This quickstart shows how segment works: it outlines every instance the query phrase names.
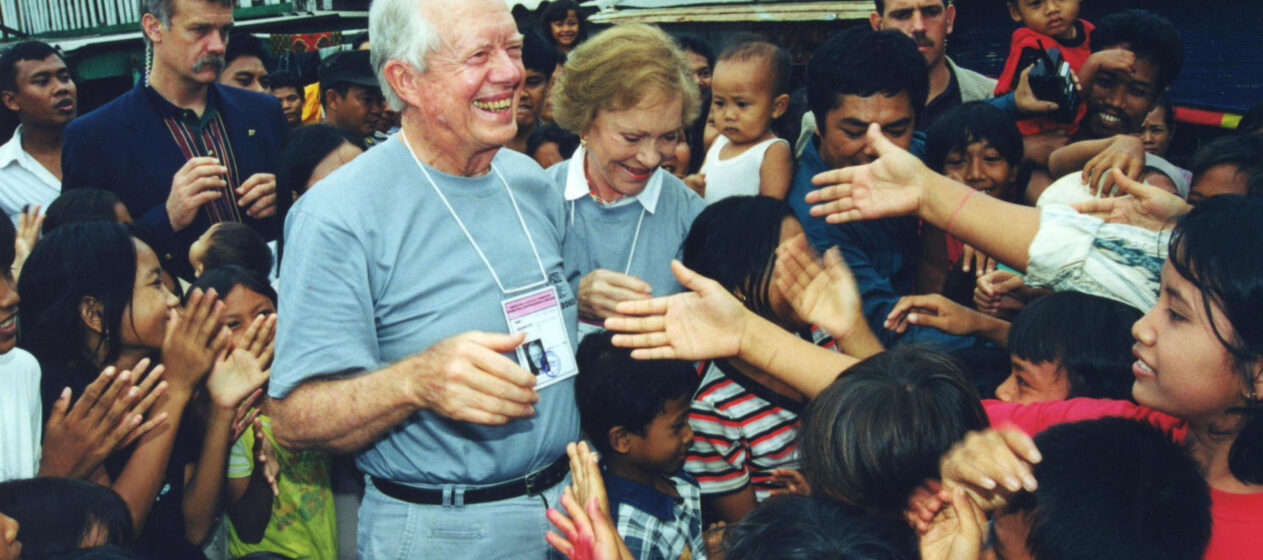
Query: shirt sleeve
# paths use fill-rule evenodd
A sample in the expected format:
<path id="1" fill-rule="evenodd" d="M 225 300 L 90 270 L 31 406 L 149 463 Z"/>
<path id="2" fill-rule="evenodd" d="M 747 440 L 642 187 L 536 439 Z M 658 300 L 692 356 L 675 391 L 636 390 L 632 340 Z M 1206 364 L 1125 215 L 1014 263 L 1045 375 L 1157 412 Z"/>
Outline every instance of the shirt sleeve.
<path id="1" fill-rule="evenodd" d="M 736 421 L 726 416 L 710 402 L 696 399 L 690 406 L 689 423 L 694 432 L 694 441 L 689 451 L 685 465 L 686 472 L 696 478 L 703 494 L 722 494 L 739 490 L 750 484 L 750 476 L 746 466 L 748 452 L 741 443 L 742 433 Z"/>
<path id="2" fill-rule="evenodd" d="M 375 315 L 368 272 L 368 258 L 364 246 L 347 226 L 295 206 L 287 218 L 284 256 L 280 278 L 279 308 L 284 310 L 277 322 L 276 355 L 269 391 L 272 398 L 282 398 L 306 380 L 327 375 L 355 373 L 378 368 L 381 364 L 374 319 Z"/>
<path id="3" fill-rule="evenodd" d="M 1075 291 L 1103 297 L 1120 302 L 1146 312 L 1156 304 L 1160 283 L 1161 267 L 1166 260 L 1170 231 L 1154 232 L 1143 228 L 1121 224 L 1108 224 L 1098 218 L 1080 214 L 1066 206 L 1052 205 L 1043 209 L 1039 229 L 1030 247 L 1026 281 L 1029 286 L 1057 291 Z"/>
<path id="4" fill-rule="evenodd" d="M 1178 433 L 1184 431 L 1184 422 L 1178 418 L 1126 401 L 1088 398 L 1076 398 L 1066 400 L 1041 402 L 1029 404 L 1011 403 L 986 398 L 982 402 L 992 427 L 1014 426 L 1032 436 L 1052 426 L 1063 423 L 1111 417 L 1121 417 L 1143 421 L 1165 430 Z"/>
<path id="5" fill-rule="evenodd" d="M 229 457 L 227 474 L 228 478 L 247 478 L 253 473 L 254 459 L 253 453 L 254 437 L 252 429 L 246 429 L 232 446 Z"/>

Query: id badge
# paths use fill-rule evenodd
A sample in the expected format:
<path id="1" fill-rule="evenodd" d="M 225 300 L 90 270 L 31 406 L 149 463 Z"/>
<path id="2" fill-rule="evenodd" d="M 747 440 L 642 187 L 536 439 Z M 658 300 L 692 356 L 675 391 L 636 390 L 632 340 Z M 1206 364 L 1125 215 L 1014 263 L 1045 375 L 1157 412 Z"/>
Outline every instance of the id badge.
<path id="1" fill-rule="evenodd" d="M 537 376 L 535 388 L 538 390 L 578 374 L 576 362 L 555 288 L 550 285 L 526 294 L 501 300 L 510 333 L 526 332 L 525 340 L 516 350 L 518 361 L 521 366 Z"/>

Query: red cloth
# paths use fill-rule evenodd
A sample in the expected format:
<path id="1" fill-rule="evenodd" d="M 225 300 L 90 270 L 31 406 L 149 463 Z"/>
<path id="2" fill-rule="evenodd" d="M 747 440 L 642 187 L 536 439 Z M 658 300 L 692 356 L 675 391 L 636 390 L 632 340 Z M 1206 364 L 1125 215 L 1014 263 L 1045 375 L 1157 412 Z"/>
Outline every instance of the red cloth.
<path id="1" fill-rule="evenodd" d="M 1003 72 L 997 81 L 995 92 L 996 97 L 1012 92 L 1011 85 L 1024 68 L 1018 68 L 1022 51 L 1027 48 L 1036 48 L 1044 50 L 1056 48 L 1060 51 L 1062 57 L 1070 66 L 1073 71 L 1077 73 L 1091 53 L 1089 38 L 1094 26 L 1086 20 L 1078 19 L 1081 25 L 1082 41 L 1075 46 L 1066 46 L 1054 38 L 1023 27 L 1016 30 L 1011 37 L 1010 51 Z M 1074 134 L 1086 111 L 1086 103 L 1080 102 L 1073 123 L 1060 123 L 1051 118 L 1043 117 L 1020 120 L 1016 123 L 1024 137 L 1055 129 L 1065 129 L 1070 135 Z"/>
<path id="2" fill-rule="evenodd" d="M 1083 398 L 1077 398 L 1064 401 L 1051 401 L 1026 405 L 984 399 L 983 405 L 993 426 L 1011 424 L 1033 436 L 1046 428 L 1059 423 L 1116 416 L 1143 420 L 1170 432 L 1176 441 L 1182 441 L 1187 433 L 1186 425 L 1182 420 L 1129 402 Z M 1234 494 L 1211 488 L 1212 535 L 1203 560 L 1235 560 L 1263 557 L 1263 493 L 1245 494 Z"/>

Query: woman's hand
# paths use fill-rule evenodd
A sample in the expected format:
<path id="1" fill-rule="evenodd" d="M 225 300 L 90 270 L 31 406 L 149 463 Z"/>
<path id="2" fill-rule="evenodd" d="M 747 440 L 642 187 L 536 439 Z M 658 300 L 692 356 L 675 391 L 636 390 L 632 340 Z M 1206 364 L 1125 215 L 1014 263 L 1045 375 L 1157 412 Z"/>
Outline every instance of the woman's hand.
<path id="1" fill-rule="evenodd" d="M 605 321 L 605 328 L 630 334 L 616 334 L 611 341 L 615 346 L 633 348 L 632 356 L 638 359 L 665 359 L 698 360 L 737 356 L 740 352 L 745 329 L 751 313 L 731 294 L 719 284 L 690 270 L 678 261 L 672 261 L 672 271 L 683 286 L 690 291 L 660 298 L 619 303 L 616 312 L 627 317 L 611 317 Z"/>
<path id="2" fill-rule="evenodd" d="M 88 386 L 78 400 L 71 406 L 71 391 L 67 387 L 54 405 L 45 427 L 39 475 L 73 478 L 86 478 L 114 451 L 125 446 L 164 422 L 168 414 L 163 413 L 146 421 L 144 417 L 157 399 L 165 392 L 167 385 L 161 379 L 164 368 L 160 365 L 148 370 L 149 360 L 143 358 L 132 371 L 116 372 L 115 368 L 109 366 Z"/>
<path id="3" fill-rule="evenodd" d="M 1127 224 L 1155 231 L 1160 231 L 1173 225 L 1175 218 L 1190 211 L 1192 207 L 1177 195 L 1160 188 L 1139 182 L 1114 169 L 1110 174 L 1118 188 L 1120 196 L 1093 199 L 1072 204 L 1072 208 L 1081 213 L 1096 216 L 1110 223 Z"/>
<path id="4" fill-rule="evenodd" d="M 811 216 L 824 216 L 827 222 L 834 224 L 858 220 L 866 220 L 915 214 L 919 209 L 926 186 L 935 174 L 916 157 L 892 143 L 882 132 L 880 126 L 874 123 L 867 130 L 867 140 L 881 157 L 868 164 L 823 172 L 813 177 L 813 185 L 826 185 L 807 194 L 806 201 L 812 204 Z"/>
<path id="5" fill-rule="evenodd" d="M 969 432 L 964 439 L 953 446 L 940 460 L 940 475 L 943 483 L 949 491 L 959 487 L 969 494 L 970 498 L 983 509 L 989 511 L 1000 509 L 1007 505 L 1014 494 L 1023 491 L 1034 491 L 1038 486 L 1033 474 L 1033 465 L 1041 461 L 1042 457 L 1029 436 L 1017 429 L 989 429 Z"/>
<path id="6" fill-rule="evenodd" d="M 652 288 L 648 283 L 633 276 L 604 269 L 597 269 L 583 277 L 580 281 L 577 298 L 581 315 L 591 318 L 603 319 L 617 315 L 615 308 L 620 302 L 642 300 L 652 297 Z"/>
<path id="7" fill-rule="evenodd" d="M 855 326 L 864 324 L 860 295 L 855 280 L 836 247 L 826 252 L 823 264 L 818 260 L 808 246 L 805 235 L 800 234 L 777 247 L 777 265 L 774 272 L 776 286 L 790 303 L 799 317 L 822 328 L 836 339 L 844 339 Z"/>
<path id="8" fill-rule="evenodd" d="M 231 332 L 221 324 L 224 306 L 213 289 L 204 293 L 199 289 L 194 289 L 189 295 L 182 312 L 171 310 L 161 353 L 171 391 L 187 396 L 192 394 L 193 389 L 210 371 L 218 355 L 230 344 Z"/>

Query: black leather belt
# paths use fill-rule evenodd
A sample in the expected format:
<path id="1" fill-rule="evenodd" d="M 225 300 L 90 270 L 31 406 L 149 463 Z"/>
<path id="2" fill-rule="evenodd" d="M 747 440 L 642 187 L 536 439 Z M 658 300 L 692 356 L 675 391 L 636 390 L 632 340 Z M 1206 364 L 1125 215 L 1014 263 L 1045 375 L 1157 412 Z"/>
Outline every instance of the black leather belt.
<path id="1" fill-rule="evenodd" d="M 567 455 L 563 455 L 550 465 L 520 478 L 488 486 L 463 488 L 463 499 L 455 498 L 452 490 L 416 488 L 374 476 L 370 477 L 373 485 L 386 495 L 398 500 L 421 505 L 444 505 L 444 494 L 448 493 L 450 502 L 457 500 L 466 505 L 499 501 L 526 495 L 534 496 L 547 490 L 564 480 L 569 471 L 569 459 Z"/>

